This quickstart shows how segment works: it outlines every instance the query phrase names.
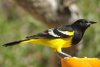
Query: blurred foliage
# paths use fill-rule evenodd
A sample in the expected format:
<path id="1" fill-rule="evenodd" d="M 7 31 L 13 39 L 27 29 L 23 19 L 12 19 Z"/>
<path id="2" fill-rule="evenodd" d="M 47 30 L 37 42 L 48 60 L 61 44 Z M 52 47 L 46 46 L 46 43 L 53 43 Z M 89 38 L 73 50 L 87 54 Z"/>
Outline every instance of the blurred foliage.
<path id="1" fill-rule="evenodd" d="M 91 20 L 93 20 L 97 22 L 98 22 L 98 23 L 90 27 L 86 32 L 84 38 L 84 42 L 83 40 L 84 45 L 82 50 L 79 55 L 82 56 L 95 57 L 93 56 L 98 57 L 100 57 L 100 35 L 99 37 L 100 31 L 100 1 L 98 0 L 93 1 L 95 0 L 85 0 L 83 1 L 79 0 L 78 3 L 79 6 L 83 15 L 84 15 L 84 18 Z"/>
<path id="2" fill-rule="evenodd" d="M 8 42 L 20 39 L 22 39 L 28 35 L 32 35 L 45 29 L 46 29 L 46 26 L 45 26 L 39 22 L 38 22 L 32 18 L 33 17 L 18 7 L 17 6 L 13 6 L 11 10 L 6 10 L 7 7 L 4 7 L 4 5 L 3 0 L 0 0 L 0 45 L 1 45 Z M 44 48 L 44 46 L 36 45 L 38 46 L 28 45 L 18 45 L 16 46 L 10 47 L 6 47 L 0 46 L 0 67 L 50 67 L 50 63 L 53 64 L 49 61 L 52 61 L 52 59 L 47 60 L 48 57 L 49 59 L 52 54 L 52 51 L 47 48 Z M 100 25 L 100 0 L 78 0 L 77 3 L 78 4 L 81 11 L 84 16 L 84 18 L 92 20 L 99 22 L 98 23 L 92 26 L 86 31 L 83 42 L 85 46 L 82 47 L 84 48 L 80 51 L 79 56 L 81 57 L 85 56 L 92 57 L 97 56 L 95 57 L 100 57 Z M 12 13 L 9 13 L 10 12 Z"/>

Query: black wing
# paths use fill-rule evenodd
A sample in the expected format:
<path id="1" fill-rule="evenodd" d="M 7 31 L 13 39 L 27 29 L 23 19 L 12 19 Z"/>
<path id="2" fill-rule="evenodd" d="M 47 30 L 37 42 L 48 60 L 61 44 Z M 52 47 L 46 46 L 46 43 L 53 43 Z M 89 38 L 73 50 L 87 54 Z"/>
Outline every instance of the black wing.
<path id="1" fill-rule="evenodd" d="M 26 37 L 27 39 L 38 38 L 48 38 L 46 39 L 55 38 L 65 38 L 73 36 L 72 34 L 68 34 L 68 32 L 73 32 L 72 28 L 69 26 L 65 26 L 57 28 L 53 29 L 55 28 L 49 29 L 43 32 L 36 35 Z"/>

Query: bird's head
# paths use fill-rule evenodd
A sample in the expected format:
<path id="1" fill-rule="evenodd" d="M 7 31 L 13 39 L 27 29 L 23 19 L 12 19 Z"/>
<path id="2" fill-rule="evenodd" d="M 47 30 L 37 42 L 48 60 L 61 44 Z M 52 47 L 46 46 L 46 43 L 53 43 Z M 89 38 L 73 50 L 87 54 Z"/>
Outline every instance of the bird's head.
<path id="1" fill-rule="evenodd" d="M 87 20 L 85 19 L 80 19 L 76 21 L 71 25 L 74 27 L 79 28 L 83 30 L 85 30 L 91 25 L 97 22 Z"/>

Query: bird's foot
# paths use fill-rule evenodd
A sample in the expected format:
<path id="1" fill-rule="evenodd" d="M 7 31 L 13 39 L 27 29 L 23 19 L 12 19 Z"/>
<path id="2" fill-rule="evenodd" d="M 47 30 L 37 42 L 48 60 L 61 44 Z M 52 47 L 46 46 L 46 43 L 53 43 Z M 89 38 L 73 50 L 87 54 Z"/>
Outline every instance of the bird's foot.
<path id="1" fill-rule="evenodd" d="M 72 56 L 66 53 L 62 52 L 60 52 L 61 54 L 68 58 L 68 57 L 72 57 Z"/>

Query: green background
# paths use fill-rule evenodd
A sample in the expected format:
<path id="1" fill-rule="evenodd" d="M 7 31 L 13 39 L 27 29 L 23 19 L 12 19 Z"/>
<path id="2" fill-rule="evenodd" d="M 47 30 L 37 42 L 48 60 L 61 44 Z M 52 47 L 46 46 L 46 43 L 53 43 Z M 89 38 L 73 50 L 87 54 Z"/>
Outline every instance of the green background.
<path id="1" fill-rule="evenodd" d="M 3 47 L 2 45 L 5 43 L 20 39 L 22 39 L 29 35 L 32 35 L 42 31 L 46 29 L 46 28 L 42 23 L 38 22 L 32 18 L 32 16 L 24 12 L 23 10 L 19 9 L 20 13 L 17 12 L 15 8 L 16 6 L 10 11 L 11 12 L 9 15 L 9 10 L 8 12 L 3 5 L 2 0 L 0 0 L 0 67 L 51 67 L 49 66 L 53 63 L 50 63 L 54 60 L 48 61 L 48 57 L 50 59 L 51 56 L 53 51 L 51 50 L 47 47 L 42 46 L 38 45 L 36 46 L 29 44 L 31 45 L 19 45 L 11 47 Z M 87 30 L 83 39 L 83 44 L 85 45 L 81 51 L 80 50 L 79 56 L 82 57 L 86 56 L 89 57 L 100 57 L 100 0 L 77 0 L 77 3 L 82 13 L 84 18 L 98 22 L 98 23 L 92 26 Z"/>

